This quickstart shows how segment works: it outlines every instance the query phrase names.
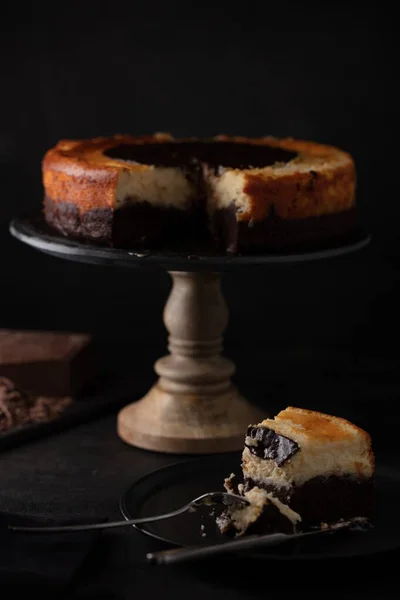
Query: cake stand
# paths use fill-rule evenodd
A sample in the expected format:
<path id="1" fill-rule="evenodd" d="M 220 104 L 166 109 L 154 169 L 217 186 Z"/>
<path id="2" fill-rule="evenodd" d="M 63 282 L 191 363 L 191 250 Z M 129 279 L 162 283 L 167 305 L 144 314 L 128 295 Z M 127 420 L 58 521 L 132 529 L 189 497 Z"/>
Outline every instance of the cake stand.
<path id="1" fill-rule="evenodd" d="M 222 355 L 223 333 L 228 323 L 228 309 L 221 291 L 220 282 L 222 272 L 253 268 L 331 258 L 359 250 L 368 244 L 369 236 L 359 232 L 341 246 L 300 254 L 233 255 L 168 253 L 124 250 L 94 245 L 65 238 L 47 227 L 42 216 L 13 219 L 10 225 L 10 233 L 19 240 L 49 255 L 77 262 L 141 269 L 160 269 L 168 271 L 172 278 L 172 289 L 164 309 L 164 323 L 169 333 L 168 354 L 156 362 L 154 367 L 159 379 L 143 398 L 121 408 L 117 418 L 117 431 L 120 438 L 129 444 L 148 450 L 176 454 L 229 452 L 241 449 L 248 424 L 259 422 L 266 414 L 244 399 L 230 380 L 236 369 L 234 364 Z"/>

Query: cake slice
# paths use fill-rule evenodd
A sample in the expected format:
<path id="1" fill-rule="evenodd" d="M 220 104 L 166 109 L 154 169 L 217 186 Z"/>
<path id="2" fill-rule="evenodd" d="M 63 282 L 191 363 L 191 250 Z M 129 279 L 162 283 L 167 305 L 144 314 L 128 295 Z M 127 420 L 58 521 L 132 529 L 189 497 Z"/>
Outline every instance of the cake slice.
<path id="1" fill-rule="evenodd" d="M 301 408 L 288 407 L 273 418 L 248 427 L 242 459 L 243 482 L 236 487 L 236 492 L 248 498 L 252 505 L 259 506 L 261 490 L 266 493 L 266 498 L 284 511 L 289 509 L 300 517 L 297 522 L 301 529 L 330 525 L 342 521 L 363 518 L 373 522 L 375 508 L 374 473 L 374 457 L 369 434 L 345 419 Z M 236 513 L 243 509 L 237 508 L 228 517 L 237 532 L 243 533 L 242 520 Z M 233 492 L 232 477 L 225 481 L 225 488 Z"/>

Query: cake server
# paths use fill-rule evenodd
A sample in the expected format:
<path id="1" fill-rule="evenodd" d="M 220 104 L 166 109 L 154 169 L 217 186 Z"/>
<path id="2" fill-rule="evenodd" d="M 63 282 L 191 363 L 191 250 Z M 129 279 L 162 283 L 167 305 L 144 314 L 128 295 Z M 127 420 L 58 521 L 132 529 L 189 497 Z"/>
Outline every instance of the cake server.
<path id="1" fill-rule="evenodd" d="M 294 534 L 274 533 L 262 535 L 251 535 L 241 538 L 219 543 L 207 544 L 170 549 L 147 554 L 147 559 L 149 563 L 157 565 L 166 565 L 175 564 L 207 558 L 239 551 L 270 547 L 285 543 L 290 541 L 319 536 L 345 529 L 356 529 L 360 530 L 368 527 L 368 521 L 362 517 L 340 522 L 323 528 L 301 533 Z"/>
<path id="2" fill-rule="evenodd" d="M 8 529 L 18 532 L 41 533 L 52 533 L 80 531 L 100 529 L 107 529 L 131 525 L 138 525 L 162 520 L 171 518 L 195 509 L 203 505 L 207 505 L 222 504 L 228 506 L 238 503 L 248 505 L 249 503 L 244 497 L 225 492 L 208 492 L 191 500 L 191 501 L 177 509 L 168 513 L 126 520 L 113 521 L 102 523 L 83 524 L 55 526 L 13 526 L 9 525 Z"/>

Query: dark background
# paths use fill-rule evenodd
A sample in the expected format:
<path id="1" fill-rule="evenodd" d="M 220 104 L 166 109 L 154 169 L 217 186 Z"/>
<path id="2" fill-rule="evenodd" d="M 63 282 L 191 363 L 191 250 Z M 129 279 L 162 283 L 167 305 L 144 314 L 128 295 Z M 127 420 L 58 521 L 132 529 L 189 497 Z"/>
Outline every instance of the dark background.
<path id="1" fill-rule="evenodd" d="M 227 274 L 222 282 L 232 316 L 226 334 L 226 353 L 238 363 L 236 380 L 248 397 L 274 410 L 289 404 L 330 411 L 349 417 L 372 432 L 378 447 L 395 444 L 388 434 L 400 424 L 399 313 L 400 247 L 398 220 L 400 215 L 397 182 L 396 130 L 398 109 L 395 18 L 386 2 L 355 3 L 265 2 L 256 3 L 120 2 L 97 3 L 4 3 L 0 9 L 0 152 L 1 232 L 0 327 L 31 328 L 89 331 L 99 340 L 116 366 L 151 385 L 153 361 L 165 352 L 165 333 L 160 316 L 170 285 L 167 273 L 116 269 L 70 263 L 45 256 L 11 238 L 7 229 L 11 218 L 27 211 L 39 211 L 42 196 L 41 159 L 46 150 L 61 138 L 81 138 L 118 133 L 143 134 L 166 130 L 177 136 L 226 134 L 293 136 L 337 145 L 354 154 L 358 171 L 358 202 L 362 221 L 374 240 L 368 248 L 348 257 L 321 262 Z"/>

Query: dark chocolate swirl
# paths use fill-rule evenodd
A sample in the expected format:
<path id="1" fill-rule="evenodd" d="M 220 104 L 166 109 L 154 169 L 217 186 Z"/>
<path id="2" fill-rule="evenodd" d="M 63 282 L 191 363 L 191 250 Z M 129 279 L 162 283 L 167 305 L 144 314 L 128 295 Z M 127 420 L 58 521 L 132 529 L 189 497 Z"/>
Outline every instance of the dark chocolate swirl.
<path id="1" fill-rule="evenodd" d="M 281 466 L 297 452 L 300 450 L 299 445 L 294 441 L 266 427 L 256 426 L 250 426 L 247 431 L 247 437 L 254 441 L 251 444 L 245 443 L 245 446 L 249 449 L 251 453 L 263 459 L 273 459 L 279 467 Z"/>

